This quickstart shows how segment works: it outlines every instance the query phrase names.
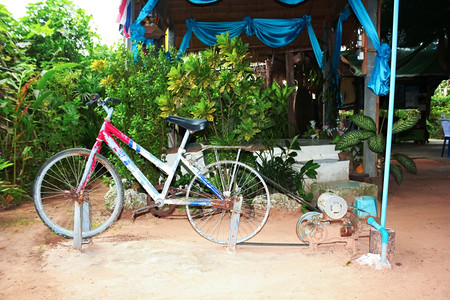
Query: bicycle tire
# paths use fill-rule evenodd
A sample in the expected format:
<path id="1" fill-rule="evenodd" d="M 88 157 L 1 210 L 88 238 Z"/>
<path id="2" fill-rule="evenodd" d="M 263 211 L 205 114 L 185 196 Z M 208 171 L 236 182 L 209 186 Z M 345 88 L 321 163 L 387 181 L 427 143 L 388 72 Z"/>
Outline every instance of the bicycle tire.
<path id="1" fill-rule="evenodd" d="M 237 236 L 237 243 L 243 242 L 251 238 L 261 230 L 266 222 L 269 215 L 270 205 L 270 195 L 266 184 L 260 175 L 252 168 L 245 164 L 234 161 L 219 161 L 206 166 L 200 174 L 206 178 L 221 191 L 223 195 L 229 195 L 228 199 L 235 200 L 242 196 L 242 203 L 239 226 Z M 189 220 L 194 229 L 203 237 L 213 242 L 221 244 L 227 244 L 229 240 L 230 226 L 232 209 L 217 208 L 210 206 L 188 205 L 186 207 L 186 212 Z M 187 190 L 186 198 L 188 202 L 197 199 L 200 194 L 201 199 L 206 201 L 221 200 L 204 184 L 203 184 L 197 175 L 192 180 Z"/>
<path id="2" fill-rule="evenodd" d="M 35 180 L 33 194 L 35 207 L 39 216 L 46 226 L 56 233 L 67 238 L 73 238 L 74 212 L 75 198 L 71 194 L 78 186 L 84 171 L 90 153 L 88 149 L 74 148 L 59 152 L 50 158 L 40 169 Z M 84 222 L 82 236 L 84 238 L 89 238 L 104 232 L 121 214 L 123 199 L 123 187 L 121 179 L 115 167 L 102 155 L 97 153 L 95 157 L 95 165 L 94 170 L 84 190 L 83 197 L 83 216 L 89 216 L 89 222 Z M 112 199 L 107 201 L 106 196 Z"/>

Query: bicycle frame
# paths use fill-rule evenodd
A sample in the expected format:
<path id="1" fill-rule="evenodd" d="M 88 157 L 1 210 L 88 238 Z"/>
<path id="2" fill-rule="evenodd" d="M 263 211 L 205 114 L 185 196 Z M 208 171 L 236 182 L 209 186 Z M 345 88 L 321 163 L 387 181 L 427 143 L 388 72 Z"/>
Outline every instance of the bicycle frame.
<path id="1" fill-rule="evenodd" d="M 185 147 L 191 133 L 187 129 L 175 158 L 174 164 L 171 166 L 163 162 L 124 134 L 110 123 L 110 119 L 114 110 L 106 106 L 106 104 L 102 104 L 103 108 L 108 112 L 107 118 L 105 118 L 89 157 L 81 182 L 77 190 L 77 194 L 82 193 L 95 167 L 94 160 L 95 155 L 100 152 L 102 143 L 104 141 L 118 157 L 151 197 L 155 201 L 156 205 L 161 206 L 166 203 L 165 198 L 180 161 L 196 176 L 198 176 L 199 180 L 204 184 L 221 200 L 225 201 L 224 195 L 209 181 L 201 174 L 199 169 L 185 158 L 183 155 L 186 152 Z M 156 166 L 168 176 L 161 193 L 158 192 L 122 148 L 118 144 L 115 140 L 114 136 L 118 138 L 136 152 Z M 203 206 L 213 205 L 211 200 L 197 199 L 194 201 L 177 201 L 173 204 L 186 205 L 205 205 Z"/>

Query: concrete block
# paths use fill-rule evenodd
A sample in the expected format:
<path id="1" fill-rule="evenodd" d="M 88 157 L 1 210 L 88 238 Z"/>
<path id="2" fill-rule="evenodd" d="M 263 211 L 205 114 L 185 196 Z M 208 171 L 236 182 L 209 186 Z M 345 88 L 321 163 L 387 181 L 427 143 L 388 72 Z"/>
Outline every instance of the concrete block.
<path id="1" fill-rule="evenodd" d="M 378 186 L 375 184 L 370 184 L 365 182 L 361 182 L 346 180 L 347 181 L 327 182 L 316 182 L 311 185 L 311 191 L 314 195 L 314 199 L 318 199 L 321 194 L 327 192 L 332 192 L 346 200 L 347 204 L 353 205 L 356 197 L 365 196 L 369 196 L 373 197 L 377 199 L 378 190 Z"/>

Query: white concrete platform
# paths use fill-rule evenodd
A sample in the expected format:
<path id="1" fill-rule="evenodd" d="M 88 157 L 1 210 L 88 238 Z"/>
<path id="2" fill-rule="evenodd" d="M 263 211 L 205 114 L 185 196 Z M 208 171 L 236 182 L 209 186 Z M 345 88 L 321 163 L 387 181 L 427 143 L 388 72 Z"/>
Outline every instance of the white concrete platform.
<path id="1" fill-rule="evenodd" d="M 316 180 L 307 180 L 306 183 L 307 187 L 314 182 L 334 182 L 348 180 L 349 178 L 349 161 L 340 161 L 338 155 L 339 151 L 334 150 L 335 146 L 330 140 L 299 140 L 301 150 L 291 150 L 297 152 L 296 161 L 298 162 L 293 166 L 299 171 L 301 168 L 307 161 L 312 160 L 321 166 L 316 170 L 318 173 Z M 166 160 L 171 164 L 173 163 L 175 154 L 168 154 Z M 203 163 L 203 160 L 198 152 L 197 154 L 192 153 L 196 158 L 198 163 Z M 280 148 L 274 148 L 274 154 L 279 156 L 282 152 Z M 269 155 L 268 150 L 266 155 Z"/>

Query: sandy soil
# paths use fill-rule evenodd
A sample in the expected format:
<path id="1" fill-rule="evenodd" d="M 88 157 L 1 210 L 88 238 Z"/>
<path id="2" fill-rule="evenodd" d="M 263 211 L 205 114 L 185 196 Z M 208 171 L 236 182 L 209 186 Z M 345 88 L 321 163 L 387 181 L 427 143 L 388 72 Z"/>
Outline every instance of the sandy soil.
<path id="1" fill-rule="evenodd" d="M 396 231 L 395 256 L 391 269 L 378 270 L 372 267 L 358 265 L 356 259 L 369 252 L 369 238 L 362 238 L 357 241 L 357 250 L 351 253 L 341 244 L 321 245 L 315 254 L 303 246 L 266 246 L 238 245 L 236 254 L 229 254 L 225 247 L 206 241 L 192 229 L 187 219 L 181 216 L 168 219 L 158 219 L 150 215 L 141 216 L 134 223 L 125 215 L 107 232 L 95 238 L 80 252 L 72 249 L 71 242 L 51 233 L 38 218 L 31 203 L 15 209 L 0 212 L 0 299 L 234 299 L 448 299 L 450 294 L 450 162 L 424 159 L 417 159 L 419 175 L 408 176 L 400 187 L 391 181 L 386 225 Z M 294 230 L 300 214 L 274 211 L 262 231 L 250 242 L 285 243 L 300 243 Z"/>

